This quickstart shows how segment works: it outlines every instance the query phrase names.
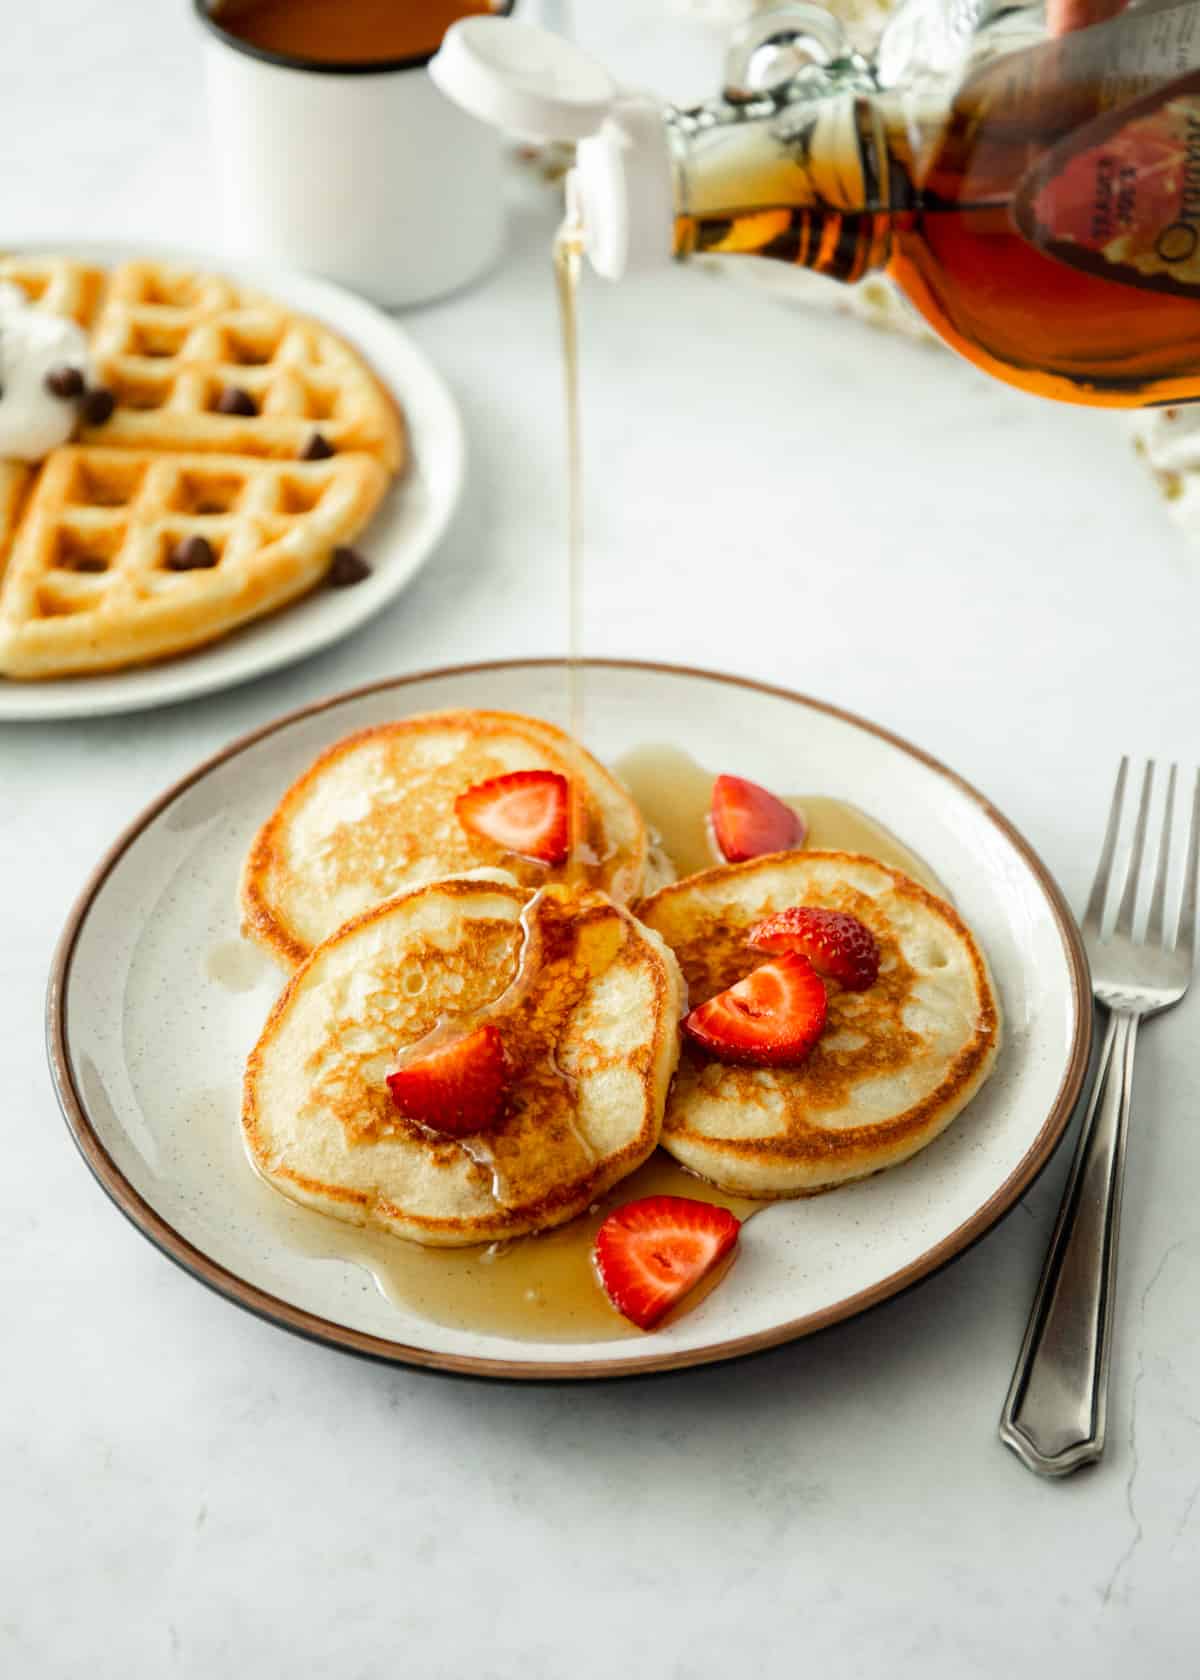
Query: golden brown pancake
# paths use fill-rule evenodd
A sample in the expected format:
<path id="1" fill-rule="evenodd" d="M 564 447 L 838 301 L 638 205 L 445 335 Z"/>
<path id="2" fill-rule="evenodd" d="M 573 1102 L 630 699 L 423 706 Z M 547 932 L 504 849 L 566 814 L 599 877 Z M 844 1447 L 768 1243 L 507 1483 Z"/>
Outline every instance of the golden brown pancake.
<path id="1" fill-rule="evenodd" d="M 501 868 L 532 890 L 568 878 L 626 903 L 642 893 L 647 852 L 646 830 L 632 798 L 598 762 L 552 725 L 512 713 L 465 710 L 421 714 L 358 732 L 325 751 L 284 796 L 255 839 L 244 868 L 242 884 L 243 930 L 292 966 L 354 914 L 421 883 L 483 868 Z M 525 859 L 465 827 L 455 811 L 455 799 L 473 786 L 510 772 L 546 769 L 566 776 L 580 798 L 582 842 L 574 870 Z"/>
<path id="2" fill-rule="evenodd" d="M 674 950 L 685 976 L 692 1008 L 735 983 L 766 959 L 746 942 L 750 930 L 768 914 L 799 904 L 850 912 L 873 929 L 882 951 L 879 979 L 865 991 L 849 992 L 830 980 L 827 1027 L 808 1057 L 796 1068 L 757 1068 L 724 1064 L 686 1041 L 665 1117 L 662 1145 L 686 1166 L 725 1189 L 761 1198 L 794 1197 L 856 1179 L 903 1161 L 930 1142 L 953 1120 L 988 1076 L 999 1046 L 1001 1015 L 984 955 L 955 910 L 909 877 L 857 853 L 800 851 L 714 868 L 663 889 L 643 904 L 638 913 Z"/>
<path id="3" fill-rule="evenodd" d="M 417 888 L 354 919 L 312 953 L 286 987 L 247 1063 L 243 1115 L 245 1140 L 257 1169 L 289 1197 L 344 1220 L 433 1245 L 463 1245 L 513 1237 L 566 1222 L 647 1158 L 658 1141 L 667 1090 L 677 1059 L 682 980 L 669 950 L 625 910 L 598 893 L 574 901 L 555 888 L 535 896 L 510 882 L 456 879 Z M 385 1080 L 401 1052 L 434 1034 L 468 1031 L 486 1019 L 499 1029 L 511 1075 L 503 1115 L 494 1129 L 459 1139 L 437 1134 L 405 1117 L 392 1103 Z"/>

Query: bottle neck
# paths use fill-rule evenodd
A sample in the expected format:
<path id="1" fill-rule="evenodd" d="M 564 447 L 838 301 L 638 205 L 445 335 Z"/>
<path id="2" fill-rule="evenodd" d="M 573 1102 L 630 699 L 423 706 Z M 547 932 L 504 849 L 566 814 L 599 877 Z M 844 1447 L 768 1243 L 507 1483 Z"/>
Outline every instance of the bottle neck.
<path id="1" fill-rule="evenodd" d="M 878 103 L 854 89 L 783 106 L 767 98 L 742 106 L 724 101 L 692 111 L 670 113 L 667 125 L 674 170 L 674 254 L 756 255 L 802 267 L 851 283 L 887 263 L 897 182 Z"/>

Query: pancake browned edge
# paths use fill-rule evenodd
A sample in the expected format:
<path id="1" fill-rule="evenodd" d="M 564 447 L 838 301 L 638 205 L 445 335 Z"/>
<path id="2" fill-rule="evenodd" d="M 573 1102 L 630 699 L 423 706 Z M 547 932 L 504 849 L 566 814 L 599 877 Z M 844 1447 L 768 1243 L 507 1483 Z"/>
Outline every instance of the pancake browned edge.
<path id="1" fill-rule="evenodd" d="M 261 1174 L 290 1198 L 347 1222 L 435 1246 L 479 1244 L 556 1226 L 573 1218 L 650 1156 L 658 1141 L 668 1088 L 678 1057 L 678 1017 L 683 988 L 676 962 L 658 937 L 600 893 L 573 900 L 558 888 L 534 895 L 502 880 L 454 879 L 426 885 L 358 916 L 318 947 L 290 979 L 247 1063 L 242 1124 L 250 1158 Z M 500 1031 L 512 1080 L 502 1116 L 491 1130 L 459 1139 L 438 1135 L 398 1112 L 385 1084 L 399 1052 L 438 1028 L 474 1025 L 485 1010 Z M 527 937 L 534 960 L 520 967 Z"/>
<path id="2" fill-rule="evenodd" d="M 906 875 L 867 857 L 845 852 L 798 851 L 715 868 L 665 888 L 640 907 L 639 913 L 674 949 L 687 980 L 692 1008 L 733 984 L 766 959 L 746 942 L 753 925 L 772 912 L 800 903 L 851 912 L 873 929 L 882 951 L 879 979 L 865 991 L 850 993 L 831 981 L 826 1029 L 807 1058 L 794 1069 L 726 1065 L 685 1042 L 664 1125 L 663 1146 L 688 1168 L 726 1189 L 769 1200 L 812 1193 L 892 1167 L 927 1145 L 957 1116 L 990 1074 L 1000 1042 L 1000 1011 L 984 954 L 954 908 Z"/>
<path id="3" fill-rule="evenodd" d="M 464 827 L 455 812 L 455 797 L 482 781 L 517 770 L 544 769 L 560 773 L 584 791 L 581 854 L 572 878 L 625 904 L 643 892 L 648 845 L 645 825 L 630 795 L 595 758 L 545 721 L 502 711 L 455 709 L 412 716 L 359 731 L 327 748 L 284 794 L 253 842 L 241 876 L 243 932 L 291 967 L 350 916 L 424 882 L 477 870 L 501 868 L 530 890 L 558 881 L 573 871 L 522 858 Z"/>

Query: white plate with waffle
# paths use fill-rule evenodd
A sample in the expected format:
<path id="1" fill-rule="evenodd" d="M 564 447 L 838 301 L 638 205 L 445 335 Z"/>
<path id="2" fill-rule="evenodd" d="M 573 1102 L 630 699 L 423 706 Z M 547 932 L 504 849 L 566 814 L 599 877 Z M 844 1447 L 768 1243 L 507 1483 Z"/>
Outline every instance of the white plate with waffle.
<path id="1" fill-rule="evenodd" d="M 313 653 L 368 621 L 403 589 L 439 541 L 462 491 L 465 438 L 456 405 L 444 381 L 403 331 L 379 310 L 333 285 L 302 276 L 258 271 L 195 253 L 40 240 L 37 246 L 5 243 L 2 253 L 28 290 L 42 253 L 121 276 L 122 298 L 110 283 L 104 306 L 89 321 L 92 356 L 119 403 L 107 424 L 81 428 L 72 444 L 53 453 L 36 478 L 10 463 L 0 463 L 0 515 L 10 497 L 23 508 L 5 557 L 7 606 L 18 622 L 14 668 L 27 658 L 28 674 L 0 678 L 0 721 L 39 720 L 131 711 L 180 701 L 245 681 Z M 46 677 L 37 665 L 72 644 L 77 660 L 93 605 L 118 590 L 130 600 L 129 613 L 106 614 L 104 658 L 125 668 Z M 326 586 L 332 544 L 350 544 L 368 561 L 370 574 L 350 589 Z M 251 393 L 258 413 L 245 418 L 216 411 L 219 393 L 234 385 Z M 208 564 L 193 570 L 177 563 L 182 546 L 198 535 L 208 547 Z M 198 275 L 207 292 L 172 291 L 173 275 Z M 305 458 L 306 445 L 317 432 L 332 448 L 322 459 Z M 22 600 L 13 607 L 18 566 L 23 573 Z M 200 642 L 189 651 L 169 651 L 179 639 Z M 50 272 L 66 299 L 72 286 Z"/>

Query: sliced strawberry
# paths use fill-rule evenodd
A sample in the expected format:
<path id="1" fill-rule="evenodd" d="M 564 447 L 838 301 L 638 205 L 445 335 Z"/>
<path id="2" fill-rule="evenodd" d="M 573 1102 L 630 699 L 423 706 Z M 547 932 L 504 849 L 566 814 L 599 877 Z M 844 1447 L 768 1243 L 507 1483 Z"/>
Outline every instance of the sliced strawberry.
<path id="1" fill-rule="evenodd" d="M 744 861 L 760 855 L 803 846 L 807 826 L 796 812 L 757 784 L 735 776 L 719 775 L 713 783 L 711 814 L 714 836 L 723 856 L 730 862 Z"/>
<path id="2" fill-rule="evenodd" d="M 593 1256 L 599 1279 L 617 1311 L 645 1330 L 651 1328 L 707 1274 L 737 1243 L 741 1223 L 729 1210 L 690 1198 L 660 1194 L 627 1203 L 608 1215 L 597 1232 Z"/>
<path id="3" fill-rule="evenodd" d="M 562 864 L 568 856 L 569 833 L 568 810 L 569 787 L 566 776 L 548 770 L 530 770 L 505 774 L 477 784 L 456 798 L 455 811 L 464 827 L 497 843 L 507 851 L 553 865 Z"/>
<path id="4" fill-rule="evenodd" d="M 437 1131 L 456 1136 L 486 1130 L 500 1115 L 507 1076 L 507 1068 L 500 1032 L 493 1024 L 485 1024 L 446 1044 L 408 1062 L 386 1079 L 395 1105 L 407 1117 Z"/>
<path id="5" fill-rule="evenodd" d="M 683 1031 L 697 1044 L 724 1062 L 787 1066 L 796 1065 L 806 1057 L 821 1034 L 827 1014 L 827 996 L 824 985 L 809 961 L 802 955 L 788 954 L 757 967 L 751 974 L 690 1012 L 683 1022 Z"/>
<path id="6" fill-rule="evenodd" d="M 768 917 L 751 931 L 748 942 L 755 948 L 771 954 L 796 952 L 806 957 L 822 976 L 836 980 L 847 990 L 866 990 L 878 977 L 880 954 L 876 937 L 869 927 L 852 914 L 814 907 L 802 906 L 786 909 Z"/>

